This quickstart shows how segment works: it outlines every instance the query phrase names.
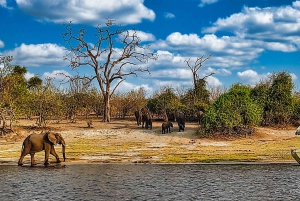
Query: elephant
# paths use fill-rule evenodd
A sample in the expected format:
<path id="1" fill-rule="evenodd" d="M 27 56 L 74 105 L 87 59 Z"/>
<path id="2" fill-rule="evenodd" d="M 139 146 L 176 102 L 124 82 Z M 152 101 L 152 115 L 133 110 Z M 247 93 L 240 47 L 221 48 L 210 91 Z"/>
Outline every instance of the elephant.
<path id="1" fill-rule="evenodd" d="M 151 131 L 152 129 L 152 118 L 150 114 L 148 112 L 147 114 L 143 114 L 142 117 L 142 128 L 144 128 L 144 125 L 146 129 L 150 128 Z"/>
<path id="2" fill-rule="evenodd" d="M 170 121 L 162 123 L 162 134 L 169 133 L 171 133 L 171 126 L 173 129 L 173 123 Z"/>
<path id="3" fill-rule="evenodd" d="M 141 125 L 142 119 L 142 114 L 140 110 L 136 110 L 134 113 L 136 118 L 137 124 L 138 126 Z"/>
<path id="4" fill-rule="evenodd" d="M 152 117 L 150 113 L 147 108 L 143 108 L 141 109 L 142 117 L 142 128 L 144 128 L 144 126 L 147 130 L 149 127 L 151 131 L 152 129 Z"/>
<path id="5" fill-rule="evenodd" d="M 56 159 L 56 163 L 60 163 L 61 162 L 57 153 L 55 152 L 54 145 L 59 144 L 63 145 L 62 146 L 62 151 L 64 162 L 66 158 L 65 155 L 65 147 L 66 145 L 64 140 L 62 136 L 58 133 L 49 132 L 43 133 L 43 132 L 39 134 L 31 134 L 27 136 L 22 145 L 22 149 L 20 158 L 17 165 L 21 166 L 23 165 L 23 161 L 24 157 L 28 154 L 30 154 L 31 158 L 31 166 L 37 165 L 34 158 L 34 154 L 43 150 L 45 151 L 45 159 L 44 164 L 45 166 L 49 165 L 48 158 L 49 160 L 49 154 L 53 155 Z"/>
<path id="6" fill-rule="evenodd" d="M 201 124 L 203 116 L 204 116 L 204 112 L 203 111 L 199 111 L 197 114 L 197 119 L 199 126 Z"/>
<path id="7" fill-rule="evenodd" d="M 179 112 L 176 116 L 176 120 L 178 124 L 179 129 L 179 133 L 181 131 L 184 131 L 185 127 L 185 116 L 183 112 Z"/>

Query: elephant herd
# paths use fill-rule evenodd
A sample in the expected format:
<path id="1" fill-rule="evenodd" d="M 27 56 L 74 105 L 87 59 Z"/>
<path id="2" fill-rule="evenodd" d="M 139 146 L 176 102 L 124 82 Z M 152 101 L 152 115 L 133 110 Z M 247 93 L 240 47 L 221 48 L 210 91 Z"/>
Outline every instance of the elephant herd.
<path id="1" fill-rule="evenodd" d="M 30 154 L 31 158 L 31 166 L 37 165 L 35 160 L 34 156 L 36 152 L 45 151 L 45 159 L 44 164 L 45 166 L 49 165 L 49 154 L 53 155 L 56 159 L 56 163 L 60 163 L 61 161 L 59 157 L 54 148 L 56 144 L 62 144 L 62 151 L 64 162 L 66 158 L 65 155 L 65 145 L 66 147 L 65 141 L 61 135 L 62 134 L 51 132 L 47 132 L 39 134 L 32 134 L 26 137 L 22 145 L 21 155 L 18 163 L 19 167 L 23 165 L 23 160 L 26 155 Z M 152 116 L 148 109 L 144 108 L 143 109 L 135 111 L 135 115 L 137 123 L 137 125 L 147 129 L 152 129 L 152 125 L 153 121 Z M 179 132 L 184 131 L 185 127 L 185 116 L 182 112 L 173 114 L 177 123 Z M 162 134 L 171 133 L 171 128 L 173 128 L 173 122 L 165 120 L 167 121 L 162 123 Z"/>
<path id="2" fill-rule="evenodd" d="M 138 126 L 142 125 L 142 128 L 151 129 L 152 129 L 152 125 L 153 121 L 152 116 L 150 112 L 147 108 L 143 108 L 140 110 L 136 110 L 134 114 L 135 114 L 135 116 L 137 123 Z M 174 113 L 175 120 L 177 123 L 178 127 L 178 131 L 184 131 L 185 127 L 185 118 L 184 113 L 180 112 L 178 113 Z M 162 134 L 169 133 L 171 133 L 171 128 L 173 128 L 173 123 L 170 121 L 165 121 L 167 122 L 163 122 L 161 126 L 162 130 Z"/>

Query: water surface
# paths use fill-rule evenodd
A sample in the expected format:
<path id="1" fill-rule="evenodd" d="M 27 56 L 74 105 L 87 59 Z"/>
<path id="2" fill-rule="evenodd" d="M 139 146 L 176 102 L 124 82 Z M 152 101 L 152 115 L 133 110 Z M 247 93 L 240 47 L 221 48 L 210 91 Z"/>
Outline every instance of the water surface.
<path id="1" fill-rule="evenodd" d="M 206 200 L 299 200 L 300 172 L 300 166 L 293 164 L 83 164 L 80 165 L 75 164 L 63 166 L 45 168 L 43 167 L 21 167 L 9 165 L 0 165 L 0 198 L 7 200 L 102 200 L 108 201 L 113 200 Z"/>

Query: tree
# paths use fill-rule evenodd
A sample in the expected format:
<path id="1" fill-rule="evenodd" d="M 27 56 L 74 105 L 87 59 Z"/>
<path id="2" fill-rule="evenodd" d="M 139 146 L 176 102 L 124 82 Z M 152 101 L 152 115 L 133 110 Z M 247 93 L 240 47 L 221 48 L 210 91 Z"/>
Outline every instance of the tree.
<path id="1" fill-rule="evenodd" d="M 273 124 L 279 124 L 283 125 L 288 124 L 292 115 L 293 111 L 292 98 L 292 93 L 294 86 L 293 84 L 291 75 L 289 73 L 282 71 L 283 72 L 273 73 L 271 77 L 272 83 L 268 91 L 268 96 L 267 100 L 268 104 L 268 114 L 270 118 L 271 116 L 272 121 L 268 123 Z"/>
<path id="2" fill-rule="evenodd" d="M 193 65 L 191 62 L 190 58 L 186 60 L 185 61 L 187 65 L 190 69 L 192 72 L 193 76 L 194 94 L 194 103 L 196 103 L 198 98 L 202 98 L 203 95 L 207 96 L 206 83 L 206 78 L 213 75 L 215 73 L 213 72 L 212 72 L 208 75 L 204 76 L 203 78 L 199 78 L 198 71 L 203 65 L 203 63 L 209 59 L 210 59 L 211 55 L 210 55 L 207 57 L 205 59 L 203 54 L 201 57 L 197 58 Z M 206 93 L 203 93 L 204 92 Z"/>
<path id="3" fill-rule="evenodd" d="M 250 96 L 252 88 L 249 86 L 242 85 L 239 83 L 232 85 L 230 89 L 225 93 L 220 96 L 208 109 L 204 115 L 202 128 L 204 133 L 208 134 L 212 133 L 219 132 L 223 134 L 236 134 L 238 135 L 252 133 L 252 126 L 257 126 L 261 122 L 262 116 L 262 109 Z"/>
<path id="4" fill-rule="evenodd" d="M 66 31 L 63 35 L 64 40 L 67 44 L 69 49 L 69 54 L 65 56 L 65 59 L 69 61 L 70 65 L 73 70 L 83 66 L 87 66 L 92 68 L 94 75 L 89 77 L 89 82 L 96 80 L 98 83 L 104 99 L 104 107 L 103 122 L 110 122 L 110 100 L 115 91 L 120 84 L 122 82 L 130 75 L 137 75 L 138 72 L 146 72 L 150 73 L 148 67 L 144 68 L 136 65 L 147 63 L 149 59 L 157 60 L 157 54 L 150 51 L 148 51 L 149 46 L 141 45 L 141 40 L 138 36 L 135 30 L 131 31 L 125 30 L 120 27 L 116 27 L 112 20 L 108 20 L 105 27 L 97 26 L 96 28 L 95 39 L 94 43 L 87 42 L 85 38 L 87 33 L 85 28 L 80 29 L 77 34 L 75 33 L 71 22 L 69 24 L 65 25 Z M 116 47 L 120 44 L 120 48 Z"/>
<path id="5" fill-rule="evenodd" d="M 0 55 L 0 103 L 3 103 L 5 98 L 5 93 L 7 85 L 10 83 L 10 80 L 8 79 L 7 78 L 8 75 L 12 73 L 13 69 L 13 66 L 10 65 L 10 63 L 13 59 L 13 57 L 11 56 L 4 56 Z"/>
<path id="6" fill-rule="evenodd" d="M 212 72 L 202 78 L 199 77 L 198 73 L 199 69 L 203 66 L 204 62 L 210 59 L 211 55 L 207 56 L 205 59 L 203 54 L 201 57 L 196 58 L 195 62 L 193 63 L 192 63 L 190 58 L 186 60 L 185 61 L 187 65 L 190 69 L 192 73 L 193 77 L 193 83 L 194 87 L 192 89 L 188 90 L 184 97 L 183 96 L 182 101 L 187 107 L 185 112 L 187 116 L 190 116 L 190 120 L 193 120 L 195 116 L 199 116 L 199 112 L 201 111 L 201 113 L 205 111 L 208 106 L 210 102 L 210 96 L 209 92 L 206 88 L 207 83 L 206 79 L 214 74 L 214 72 Z"/>

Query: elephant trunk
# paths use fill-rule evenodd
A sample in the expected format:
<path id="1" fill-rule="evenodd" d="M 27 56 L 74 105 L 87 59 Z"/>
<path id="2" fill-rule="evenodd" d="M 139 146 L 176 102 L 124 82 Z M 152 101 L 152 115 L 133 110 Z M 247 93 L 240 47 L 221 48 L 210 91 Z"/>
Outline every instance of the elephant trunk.
<path id="1" fill-rule="evenodd" d="M 65 149 L 66 145 L 64 140 L 63 139 L 61 140 L 62 144 L 62 152 L 64 161 L 64 163 L 66 159 L 65 154 Z"/>
<path id="2" fill-rule="evenodd" d="M 65 154 L 65 144 L 62 144 L 62 152 L 64 161 L 64 163 L 66 159 Z"/>

